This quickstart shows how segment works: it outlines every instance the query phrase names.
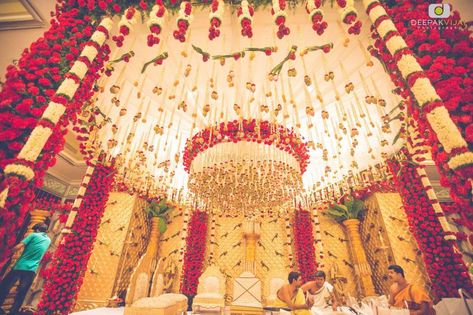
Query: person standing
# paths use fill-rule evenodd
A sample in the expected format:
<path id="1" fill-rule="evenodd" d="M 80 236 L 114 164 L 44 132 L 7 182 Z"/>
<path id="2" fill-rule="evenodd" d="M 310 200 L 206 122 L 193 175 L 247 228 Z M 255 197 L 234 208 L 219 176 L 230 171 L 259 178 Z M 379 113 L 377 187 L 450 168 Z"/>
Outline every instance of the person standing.
<path id="1" fill-rule="evenodd" d="M 9 314 L 16 314 L 19 310 L 30 287 L 34 279 L 41 260 L 52 242 L 46 233 L 48 226 L 44 223 L 38 223 L 33 226 L 33 233 L 30 234 L 17 245 L 13 249 L 15 253 L 22 251 L 22 253 L 18 260 L 15 264 L 12 269 L 0 283 L 0 305 L 3 304 L 11 289 L 18 280 L 19 284 L 12 307 L 10 310 Z M 0 314 L 5 314 L 4 310 L 0 308 Z"/>

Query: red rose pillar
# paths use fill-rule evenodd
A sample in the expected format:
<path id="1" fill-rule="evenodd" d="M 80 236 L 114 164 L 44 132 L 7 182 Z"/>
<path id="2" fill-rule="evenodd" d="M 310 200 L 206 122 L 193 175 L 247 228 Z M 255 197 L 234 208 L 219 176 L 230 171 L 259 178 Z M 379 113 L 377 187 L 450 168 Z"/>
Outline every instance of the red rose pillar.
<path id="1" fill-rule="evenodd" d="M 42 297 L 36 314 L 67 314 L 71 311 L 73 307 L 83 280 L 89 258 L 91 254 L 104 210 L 111 190 L 114 177 L 113 175 L 114 171 L 113 167 L 101 165 L 96 165 L 86 192 L 71 229 L 71 233 L 65 234 L 63 241 L 59 246 L 54 256 L 52 263 L 47 272 L 48 276 L 44 285 Z"/>
<path id="2" fill-rule="evenodd" d="M 438 217 L 440 214 L 435 211 L 419 176 L 416 168 L 423 168 L 423 166 L 418 166 L 408 162 L 401 163 L 396 160 L 391 160 L 387 162 L 393 174 L 395 183 L 402 198 L 410 229 L 416 240 L 423 257 L 428 274 L 433 285 L 433 293 L 438 298 L 453 297 L 458 295 L 458 289 L 461 288 L 471 292 L 473 285 L 469 276 L 467 268 L 462 260 L 462 256 L 456 249 L 456 243 L 452 240 L 446 239 L 444 231 Z"/>
<path id="3" fill-rule="evenodd" d="M 208 213 L 201 211 L 195 211 L 192 215 L 189 223 L 183 267 L 180 291 L 187 296 L 193 296 L 197 294 L 197 289 L 200 275 L 202 274 L 203 269 L 206 246 L 208 219 Z"/>
<path id="4" fill-rule="evenodd" d="M 293 226 L 295 251 L 298 268 L 304 282 L 312 280 L 317 268 L 315 253 L 312 219 L 309 211 L 302 210 L 299 205 L 299 210 L 295 211 Z"/>

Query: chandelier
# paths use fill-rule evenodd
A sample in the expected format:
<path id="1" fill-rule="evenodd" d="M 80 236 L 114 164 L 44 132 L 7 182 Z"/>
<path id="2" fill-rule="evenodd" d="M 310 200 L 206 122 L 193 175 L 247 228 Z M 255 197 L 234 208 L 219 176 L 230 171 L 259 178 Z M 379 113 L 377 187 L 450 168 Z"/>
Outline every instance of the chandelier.
<path id="1" fill-rule="evenodd" d="M 285 204 L 293 199 L 302 191 L 302 176 L 307 166 L 309 158 L 307 146 L 295 132 L 282 126 L 265 121 L 248 120 L 219 123 L 219 125 L 206 128 L 187 141 L 184 153 L 184 165 L 189 174 L 188 188 L 213 211 L 227 215 L 238 215 L 243 213 L 248 216 L 273 212 L 282 210 Z"/>

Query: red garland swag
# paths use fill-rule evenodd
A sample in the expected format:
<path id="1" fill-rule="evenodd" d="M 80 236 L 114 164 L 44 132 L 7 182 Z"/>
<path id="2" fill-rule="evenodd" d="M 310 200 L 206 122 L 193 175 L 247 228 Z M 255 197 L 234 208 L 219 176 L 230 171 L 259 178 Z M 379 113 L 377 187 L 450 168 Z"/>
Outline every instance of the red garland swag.
<path id="1" fill-rule="evenodd" d="M 114 177 L 113 175 L 114 171 L 112 167 L 100 165 L 96 165 L 83 200 L 72 228 L 72 233 L 65 235 L 64 240 L 59 246 L 55 254 L 52 262 L 49 268 L 44 273 L 46 281 L 43 287 L 43 292 L 41 300 L 38 306 L 38 310 L 37 315 L 56 314 L 67 314 L 72 310 L 84 277 L 88 262 L 98 231 L 99 227 L 109 195 Z"/>
<path id="2" fill-rule="evenodd" d="M 15 244 L 14 232 L 22 225 L 27 212 L 31 210 L 35 187 L 41 187 L 46 170 L 56 163 L 55 156 L 64 148 L 64 136 L 67 132 L 66 127 L 70 122 L 74 120 L 83 103 L 92 97 L 95 80 L 100 76 L 99 69 L 103 69 L 103 62 L 108 59 L 109 47 L 104 45 L 84 78 L 73 100 L 68 100 L 55 94 L 66 73 L 78 57 L 82 49 L 87 43 L 94 30 L 88 16 L 81 15 L 79 11 L 75 9 L 67 12 L 57 11 L 55 18 L 51 20 L 51 27 L 44 35 L 33 43 L 29 49 L 25 49 L 17 64 L 8 66 L 6 76 L 6 81 L 0 93 L 0 192 L 9 184 L 9 195 L 4 208 L 0 212 L 0 267 L 6 262 L 11 253 L 11 249 Z M 39 120 L 50 100 L 56 101 L 67 104 L 67 110 L 54 129 L 42 152 L 35 163 L 17 160 L 16 157 Z M 33 167 L 35 174 L 35 179 L 29 182 L 15 176 L 5 177 L 3 173 L 4 167 L 12 162 L 23 164 Z"/>
<path id="3" fill-rule="evenodd" d="M 309 211 L 302 210 L 299 205 L 299 210 L 295 212 L 293 225 L 294 233 L 294 244 L 296 257 L 297 261 L 298 269 L 304 282 L 312 280 L 317 269 L 318 264 L 316 262 L 314 243 L 313 231 L 311 215 Z"/>
<path id="4" fill-rule="evenodd" d="M 412 26 L 410 21 L 428 19 L 428 2 L 417 0 L 405 0 L 396 2 L 394 7 L 386 9 L 407 44 L 414 54 L 443 101 L 451 117 L 467 142 L 469 149 L 473 151 L 473 66 L 473 43 L 470 39 L 471 31 L 463 28 L 458 11 L 454 11 L 448 19 L 449 23 L 457 26 L 450 28 L 432 28 L 427 31 L 420 27 Z M 425 130 L 424 136 L 432 148 L 432 154 L 441 175 L 440 181 L 443 187 L 450 187 L 450 195 L 452 199 L 466 214 L 469 220 L 473 220 L 473 204 L 472 185 L 468 178 L 468 168 L 461 171 L 465 174 L 461 177 L 454 173 L 448 166 L 446 153 L 426 120 L 426 113 L 435 106 L 435 102 L 421 111 L 411 96 L 408 83 L 402 78 L 394 60 L 386 48 L 385 42 L 377 34 L 372 26 L 372 36 L 375 41 L 376 50 L 370 52 L 383 62 L 393 82 L 397 87 L 397 92 L 407 100 L 409 112 L 418 122 L 420 130 Z"/>
<path id="5" fill-rule="evenodd" d="M 206 245 L 208 222 L 208 213 L 201 211 L 195 211 L 192 215 L 189 223 L 188 234 L 186 240 L 186 250 L 184 256 L 183 270 L 182 274 L 183 274 L 181 282 L 180 291 L 187 296 L 192 296 L 196 295 L 199 282 L 199 277 L 201 276 L 203 268 Z"/>
<path id="6" fill-rule="evenodd" d="M 394 176 L 394 181 L 402 198 L 410 229 L 414 236 L 421 251 L 424 262 L 433 287 L 433 292 L 436 298 L 454 297 L 458 295 L 458 289 L 462 288 L 470 292 L 473 290 L 473 285 L 469 276 L 467 268 L 463 262 L 462 255 L 454 250 L 453 243 L 444 239 L 445 234 L 442 228 L 420 179 L 416 171 L 416 166 L 409 163 L 400 164 L 394 160 L 389 160 L 388 164 Z"/>

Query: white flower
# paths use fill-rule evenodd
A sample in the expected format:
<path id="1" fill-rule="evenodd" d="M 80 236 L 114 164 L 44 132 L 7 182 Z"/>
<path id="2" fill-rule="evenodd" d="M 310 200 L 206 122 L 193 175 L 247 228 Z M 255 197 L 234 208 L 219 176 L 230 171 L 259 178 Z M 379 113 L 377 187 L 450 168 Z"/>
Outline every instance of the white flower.
<path id="1" fill-rule="evenodd" d="M 154 25 L 159 25 L 160 27 L 163 23 L 164 19 L 156 16 L 152 16 L 147 22 L 147 24 L 148 28 L 149 28 Z"/>
<path id="2" fill-rule="evenodd" d="M 100 25 L 104 27 L 109 31 L 110 31 L 113 26 L 113 20 L 110 18 L 109 17 L 105 17 L 101 22 Z"/>
<path id="3" fill-rule="evenodd" d="M 437 95 L 436 91 L 429 80 L 430 79 L 420 77 L 416 80 L 414 84 L 411 88 L 411 90 L 420 106 L 422 106 L 429 102 L 436 101 L 434 100 L 438 100 L 441 98 Z"/>
<path id="4" fill-rule="evenodd" d="M 71 99 L 74 95 L 79 86 L 74 80 L 70 78 L 66 78 L 59 87 L 56 93 L 58 94 L 62 94 L 67 96 Z"/>
<path id="5" fill-rule="evenodd" d="M 442 145 L 447 153 L 450 153 L 453 149 L 458 148 L 466 147 L 467 145 L 465 141 L 462 137 L 460 132 L 455 124 L 451 119 L 449 114 L 446 108 L 443 106 L 435 108 L 430 112 L 426 116 L 429 123 L 431 127 L 434 131 L 439 141 Z M 462 157 L 469 158 L 473 153 L 469 152 L 471 155 L 465 155 L 461 154 L 454 157 L 447 163 L 452 163 L 456 165 L 456 167 L 450 167 L 454 169 L 463 164 L 456 164 L 459 162 L 464 161 Z"/>
<path id="6" fill-rule="evenodd" d="M 28 161 L 35 161 L 41 152 L 52 133 L 52 129 L 41 126 L 36 126 L 29 137 L 27 141 L 18 155 L 18 159 L 24 159 Z"/>
<path id="7" fill-rule="evenodd" d="M 406 79 L 408 75 L 423 70 L 413 55 L 408 55 L 404 54 L 397 63 L 397 65 L 402 74 L 402 75 Z"/>
<path id="8" fill-rule="evenodd" d="M 370 10 L 369 15 L 372 22 L 374 23 L 379 17 L 387 15 L 387 14 L 383 6 L 379 5 Z M 367 7 L 366 5 L 365 7 Z"/>
<path id="9" fill-rule="evenodd" d="M 6 174 L 13 174 L 25 177 L 28 181 L 34 178 L 34 171 L 30 167 L 22 165 L 16 164 L 10 164 L 5 167 L 4 172 Z"/>
<path id="10" fill-rule="evenodd" d="M 363 0 L 363 4 L 364 8 L 368 8 L 372 3 L 379 2 L 378 0 Z"/>
<path id="11" fill-rule="evenodd" d="M 98 53 L 97 49 L 95 47 L 91 46 L 85 46 L 80 55 L 85 57 L 91 62 L 93 61 Z"/>
<path id="12" fill-rule="evenodd" d="M 345 7 L 340 10 L 340 14 L 342 21 L 346 18 L 346 16 L 352 13 L 355 13 L 353 14 L 357 15 L 357 10 L 352 6 L 348 6 L 348 3 Z"/>
<path id="13" fill-rule="evenodd" d="M 386 19 L 381 22 L 378 27 L 377 30 L 380 36 L 384 39 L 387 34 L 388 33 L 392 31 L 397 31 L 397 29 L 393 22 L 392 23 L 391 19 Z"/>
<path id="14" fill-rule="evenodd" d="M 103 32 L 97 31 L 96 32 L 95 31 L 90 39 L 90 40 L 96 43 L 100 46 L 104 43 L 106 39 L 106 35 Z"/>
<path id="15" fill-rule="evenodd" d="M 407 45 L 401 36 L 397 35 L 396 35 L 392 37 L 386 42 L 386 46 L 392 55 L 393 55 L 399 50 L 407 47 Z"/>
<path id="16" fill-rule="evenodd" d="M 83 79 L 88 70 L 88 68 L 86 64 L 79 60 L 75 61 L 72 67 L 69 71 L 71 73 L 75 74 L 79 79 Z"/>
<path id="17" fill-rule="evenodd" d="M 465 152 L 452 157 L 448 162 L 448 166 L 452 169 L 455 170 L 463 166 L 472 165 L 473 165 L 473 152 Z"/>
<path id="18" fill-rule="evenodd" d="M 48 106 L 44 112 L 42 116 L 42 118 L 50 121 L 55 124 L 59 121 L 60 117 L 62 116 L 66 109 L 66 107 L 60 103 L 50 102 Z"/>

